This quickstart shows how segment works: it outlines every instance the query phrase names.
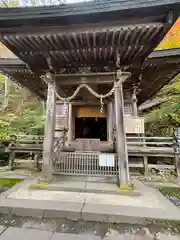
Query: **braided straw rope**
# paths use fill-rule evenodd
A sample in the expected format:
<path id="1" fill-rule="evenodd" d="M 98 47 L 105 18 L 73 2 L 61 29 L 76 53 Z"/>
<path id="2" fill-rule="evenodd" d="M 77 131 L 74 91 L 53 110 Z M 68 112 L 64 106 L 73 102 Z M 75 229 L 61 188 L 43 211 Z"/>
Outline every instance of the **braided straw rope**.
<path id="1" fill-rule="evenodd" d="M 85 88 L 93 95 L 97 98 L 102 99 L 104 99 L 110 96 L 114 93 L 115 88 L 115 84 L 113 87 L 109 92 L 103 95 L 104 94 L 99 94 L 96 92 L 90 87 L 86 84 L 82 84 L 78 86 L 72 95 L 66 98 L 64 97 L 62 97 L 57 93 L 56 88 L 56 84 L 54 81 L 54 87 L 55 93 L 58 99 L 62 101 L 68 102 L 75 98 L 79 92 L 81 88 Z"/>

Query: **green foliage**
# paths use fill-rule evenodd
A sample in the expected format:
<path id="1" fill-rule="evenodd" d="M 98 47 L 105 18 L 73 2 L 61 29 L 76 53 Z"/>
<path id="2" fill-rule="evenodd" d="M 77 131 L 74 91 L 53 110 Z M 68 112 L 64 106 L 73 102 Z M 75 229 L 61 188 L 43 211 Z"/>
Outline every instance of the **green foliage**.
<path id="1" fill-rule="evenodd" d="M 44 113 L 43 104 L 39 101 L 26 90 L 11 82 L 9 86 L 8 97 L 8 107 L 4 109 L 3 106 L 4 91 L 3 86 L 0 93 L 1 104 L 0 115 L 0 139 L 7 139 L 13 134 L 17 135 L 20 134 L 30 134 L 34 135 L 39 134 L 43 134 L 44 130 Z M 0 73 L 0 80 L 2 84 L 3 84 L 4 80 L 2 75 Z"/>
<path id="2" fill-rule="evenodd" d="M 23 179 L 15 179 L 1 178 L 0 181 L 0 187 L 12 187 L 17 184 L 23 181 L 21 180 Z"/>
<path id="3" fill-rule="evenodd" d="M 166 98 L 166 101 L 163 103 L 157 108 L 153 110 L 149 113 L 146 116 L 146 128 L 148 133 L 151 133 L 150 132 L 154 135 L 173 135 L 174 130 L 178 127 L 180 127 L 180 80 L 180 76 L 178 77 L 177 77 L 175 82 L 172 83 L 167 85 L 159 92 L 158 97 Z"/>

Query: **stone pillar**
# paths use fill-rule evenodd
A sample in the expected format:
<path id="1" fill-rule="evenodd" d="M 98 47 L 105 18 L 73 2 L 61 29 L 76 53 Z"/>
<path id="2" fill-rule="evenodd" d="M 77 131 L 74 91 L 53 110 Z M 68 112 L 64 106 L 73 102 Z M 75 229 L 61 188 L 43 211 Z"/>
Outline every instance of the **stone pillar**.
<path id="1" fill-rule="evenodd" d="M 134 86 L 132 96 L 132 116 L 138 116 L 137 100 L 136 92 L 136 88 Z"/>
<path id="2" fill-rule="evenodd" d="M 116 146 L 118 161 L 118 182 L 122 188 L 127 187 L 130 183 L 129 169 L 128 162 L 128 155 L 126 137 L 125 129 L 124 116 L 124 105 L 123 92 L 123 88 L 122 84 L 130 75 L 129 73 L 125 73 L 118 71 L 117 74 L 117 79 L 116 86 L 114 94 L 115 98 L 115 110 L 116 130 Z"/>
<path id="3" fill-rule="evenodd" d="M 109 102 L 107 106 L 107 138 L 108 142 L 112 142 L 113 140 L 113 109 L 112 102 Z"/>
<path id="4" fill-rule="evenodd" d="M 43 169 L 42 173 L 43 177 L 43 180 L 47 181 L 51 181 L 52 179 L 52 168 L 54 144 L 55 121 L 56 98 L 56 97 L 53 84 L 53 79 L 51 74 L 49 73 L 47 73 L 45 77 L 48 84 L 47 98 L 46 105 L 46 111 L 45 130 L 44 134 L 43 151 Z"/>
<path id="5" fill-rule="evenodd" d="M 71 142 L 73 137 L 71 136 L 73 136 L 73 132 L 72 119 L 72 105 L 73 104 L 69 103 L 68 112 L 68 132 L 67 141 L 68 143 Z"/>

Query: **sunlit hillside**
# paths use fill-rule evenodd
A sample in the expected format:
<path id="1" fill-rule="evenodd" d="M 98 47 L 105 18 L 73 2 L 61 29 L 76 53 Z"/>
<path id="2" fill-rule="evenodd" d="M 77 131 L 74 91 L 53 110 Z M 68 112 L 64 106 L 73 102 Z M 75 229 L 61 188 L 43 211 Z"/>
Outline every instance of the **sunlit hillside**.
<path id="1" fill-rule="evenodd" d="M 0 58 L 16 58 L 16 56 L 7 48 L 1 43 L 0 44 Z"/>
<path id="2" fill-rule="evenodd" d="M 180 16 L 179 18 L 172 28 L 170 30 L 166 36 L 157 48 L 158 49 L 160 50 L 161 49 L 178 48 L 180 48 Z"/>

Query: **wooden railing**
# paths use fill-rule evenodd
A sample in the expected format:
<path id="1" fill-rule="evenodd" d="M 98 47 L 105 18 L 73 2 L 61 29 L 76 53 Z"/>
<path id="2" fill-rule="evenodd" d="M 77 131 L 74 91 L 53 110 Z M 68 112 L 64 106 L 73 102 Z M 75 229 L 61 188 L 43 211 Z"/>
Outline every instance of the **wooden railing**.
<path id="1" fill-rule="evenodd" d="M 171 137 L 127 137 L 127 139 L 128 145 L 145 146 L 172 146 L 175 142 L 173 138 Z"/>
<path id="2" fill-rule="evenodd" d="M 145 175 L 147 176 L 149 170 L 162 171 L 172 170 L 176 170 L 178 177 L 180 177 L 179 174 L 179 168 L 180 170 L 179 161 L 179 155 L 178 151 L 176 151 L 178 147 L 177 146 L 175 139 L 171 137 L 127 137 L 128 153 L 129 157 L 135 157 L 133 156 L 139 157 L 144 160 L 137 163 L 129 163 L 130 167 L 143 167 Z M 151 164 L 149 160 L 150 157 L 158 158 L 159 160 L 157 165 L 157 163 Z"/>
<path id="3" fill-rule="evenodd" d="M 129 158 L 135 158 L 134 162 L 129 161 L 129 166 L 135 168 L 144 168 L 145 175 L 149 175 L 148 174 L 149 169 L 155 169 L 159 170 L 168 169 L 175 169 L 179 175 L 180 164 L 178 151 L 176 151 L 177 149 L 176 141 L 171 137 L 140 137 L 127 137 L 127 142 L 128 152 Z M 24 136 L 22 135 L 17 137 L 16 141 L 10 143 L 7 149 L 10 153 L 9 167 L 12 169 L 16 153 L 24 153 L 28 154 L 28 153 L 32 155 L 35 161 L 37 169 L 42 158 L 43 144 L 42 146 L 43 140 L 43 136 L 36 136 L 28 135 Z M 53 158 L 55 159 L 58 155 L 63 147 L 60 141 L 55 141 L 55 143 L 59 143 L 55 146 Z M 162 159 L 161 164 L 149 164 L 149 157 L 157 157 Z M 164 158 L 168 158 L 169 160 L 165 162 Z M 143 159 L 140 161 L 136 158 Z"/>
<path id="4" fill-rule="evenodd" d="M 32 144 L 30 143 L 34 144 L 38 144 L 43 143 L 44 136 L 42 135 L 17 135 L 17 139 L 16 142 L 22 144 Z"/>
<path id="5" fill-rule="evenodd" d="M 27 160 L 27 156 L 31 157 L 31 160 L 34 161 L 35 165 L 35 169 L 36 167 L 39 171 L 41 169 L 42 161 L 43 141 L 44 137 L 43 136 L 23 135 L 19 135 L 15 140 L 14 138 L 6 149 L 7 150 L 5 151 L 10 153 L 9 158 L 9 169 L 13 169 L 16 156 L 19 153 L 24 153 Z M 55 159 L 59 153 L 61 148 L 62 148 L 62 143 L 61 139 L 55 138 L 54 145 L 53 159 Z"/>
<path id="6" fill-rule="evenodd" d="M 41 167 L 42 152 L 43 150 L 43 145 L 42 145 L 44 137 L 43 136 L 31 135 L 18 135 L 11 138 L 9 146 L 6 148 L 6 152 L 9 152 L 9 169 L 11 170 L 14 168 L 15 164 L 15 160 L 18 156 L 18 160 L 19 162 L 22 154 L 23 157 L 23 160 L 30 160 L 34 162 L 35 166 L 39 171 Z M 19 158 L 18 154 L 19 155 L 21 156 Z"/>

